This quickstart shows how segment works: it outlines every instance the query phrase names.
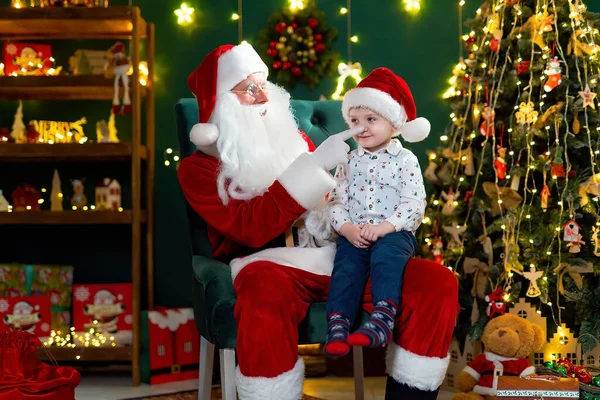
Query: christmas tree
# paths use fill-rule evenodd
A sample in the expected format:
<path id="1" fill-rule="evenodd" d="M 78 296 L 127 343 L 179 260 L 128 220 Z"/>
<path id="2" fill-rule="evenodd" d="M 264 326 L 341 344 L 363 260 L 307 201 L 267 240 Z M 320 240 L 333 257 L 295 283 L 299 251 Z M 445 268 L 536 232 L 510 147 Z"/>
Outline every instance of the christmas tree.
<path id="1" fill-rule="evenodd" d="M 596 101 L 600 68 L 599 16 L 589 11 L 581 0 L 495 0 L 484 2 L 474 18 L 467 21 L 467 34 L 463 36 L 467 56 L 454 68 L 445 96 L 452 108 L 451 121 L 440 139 L 442 145 L 429 153 L 429 165 L 424 174 L 430 184 L 427 216 L 419 233 L 422 253 L 454 270 L 460 284 L 460 300 L 463 310 L 456 333 L 462 339 L 468 334 L 476 340 L 491 316 L 525 296 L 552 325 L 547 328 L 556 330 L 562 322 L 577 330 L 584 350 L 589 352 L 600 340 L 600 288 L 593 272 L 599 270 L 600 244 L 598 237 L 600 226 L 600 122 Z"/>
<path id="2" fill-rule="evenodd" d="M 16 113 L 14 117 L 14 122 L 12 128 L 11 135 L 16 143 L 26 143 L 27 141 L 25 133 L 26 127 L 23 121 L 23 106 L 22 101 L 19 100 L 19 105 L 17 109 Z"/>

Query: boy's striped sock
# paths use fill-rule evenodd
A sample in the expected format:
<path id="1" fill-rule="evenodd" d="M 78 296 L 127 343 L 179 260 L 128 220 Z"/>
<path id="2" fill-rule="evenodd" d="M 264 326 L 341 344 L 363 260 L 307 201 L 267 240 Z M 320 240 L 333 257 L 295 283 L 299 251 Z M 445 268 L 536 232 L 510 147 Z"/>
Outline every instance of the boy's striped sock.
<path id="1" fill-rule="evenodd" d="M 340 357 L 345 355 L 350 351 L 350 347 L 347 343 L 347 339 L 350 331 L 350 322 L 348 318 L 344 317 L 344 315 L 340 313 L 331 313 L 328 317 L 328 331 L 324 351 L 327 356 L 332 357 Z"/>
<path id="2" fill-rule="evenodd" d="M 394 302 L 387 300 L 383 300 L 375 304 L 370 321 L 366 323 L 355 332 L 348 337 L 347 342 L 350 346 L 377 347 L 381 347 L 390 342 L 395 322 L 395 318 L 397 310 L 397 306 Z"/>

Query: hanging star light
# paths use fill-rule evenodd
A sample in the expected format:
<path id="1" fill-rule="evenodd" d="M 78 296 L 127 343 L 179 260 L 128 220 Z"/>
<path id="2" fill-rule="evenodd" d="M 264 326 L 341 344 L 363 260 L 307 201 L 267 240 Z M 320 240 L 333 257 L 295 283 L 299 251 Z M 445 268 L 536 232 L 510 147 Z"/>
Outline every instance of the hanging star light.
<path id="1" fill-rule="evenodd" d="M 361 76 L 362 70 L 362 65 L 358 62 L 351 64 L 346 64 L 342 62 L 338 66 L 338 72 L 340 76 L 337 81 L 337 86 L 335 91 L 331 97 L 335 100 L 341 99 L 341 95 L 343 91 L 345 82 L 349 78 L 354 79 L 356 85 L 362 80 Z"/>
<path id="2" fill-rule="evenodd" d="M 420 0 L 404 0 L 404 6 L 406 11 L 415 13 L 419 12 L 419 11 L 421 7 Z"/>
<path id="3" fill-rule="evenodd" d="M 583 105 L 584 109 L 590 106 L 594 109 L 595 109 L 595 103 L 594 101 L 597 96 L 598 95 L 590 90 L 589 84 L 586 84 L 586 87 L 584 91 L 580 91 L 579 94 L 582 97 L 583 101 Z"/>
<path id="4" fill-rule="evenodd" d="M 185 3 L 185 2 L 181 4 L 180 8 L 174 11 L 175 14 L 178 18 L 177 22 L 178 24 L 183 26 L 188 25 L 193 21 L 194 12 L 194 8 L 190 7 Z"/>
<path id="5" fill-rule="evenodd" d="M 293 12 L 300 11 L 298 10 L 303 10 L 305 7 L 305 1 L 303 0 L 289 0 L 289 10 Z"/>

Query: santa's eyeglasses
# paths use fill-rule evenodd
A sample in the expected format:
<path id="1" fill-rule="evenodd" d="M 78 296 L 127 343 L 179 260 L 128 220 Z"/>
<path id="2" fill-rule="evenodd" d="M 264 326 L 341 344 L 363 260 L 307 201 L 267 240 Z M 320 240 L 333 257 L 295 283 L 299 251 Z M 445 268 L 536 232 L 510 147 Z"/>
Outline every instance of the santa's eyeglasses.
<path id="1" fill-rule="evenodd" d="M 265 84 L 257 84 L 253 82 L 252 82 L 250 83 L 249 83 L 245 90 L 231 90 L 232 93 L 246 94 L 255 98 L 259 96 L 260 92 L 265 91 L 267 90 L 265 86 Z"/>

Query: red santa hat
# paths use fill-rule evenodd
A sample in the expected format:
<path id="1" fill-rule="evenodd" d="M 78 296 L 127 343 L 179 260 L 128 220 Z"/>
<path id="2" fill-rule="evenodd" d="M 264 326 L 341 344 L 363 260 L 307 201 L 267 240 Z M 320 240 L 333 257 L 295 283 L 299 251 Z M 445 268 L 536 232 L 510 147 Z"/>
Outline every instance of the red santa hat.
<path id="1" fill-rule="evenodd" d="M 268 76 L 268 68 L 251 45 L 246 43 L 235 46 L 231 45 L 224 45 L 217 48 L 208 54 L 197 68 L 188 76 L 188 86 L 198 101 L 199 115 L 199 123 L 193 126 L 190 133 L 190 139 L 196 146 L 206 146 L 215 142 L 219 135 L 217 125 L 211 122 L 211 117 L 218 96 L 230 90 L 253 73 L 261 72 Z"/>
<path id="2" fill-rule="evenodd" d="M 342 108 L 344 118 L 350 124 L 349 111 L 354 107 L 365 107 L 370 109 L 390 121 L 407 142 L 418 142 L 424 140 L 429 134 L 431 126 L 428 120 L 424 118 L 417 118 L 415 101 L 406 82 L 387 68 L 378 68 L 373 71 L 354 88 L 347 93 L 344 98 Z"/>

